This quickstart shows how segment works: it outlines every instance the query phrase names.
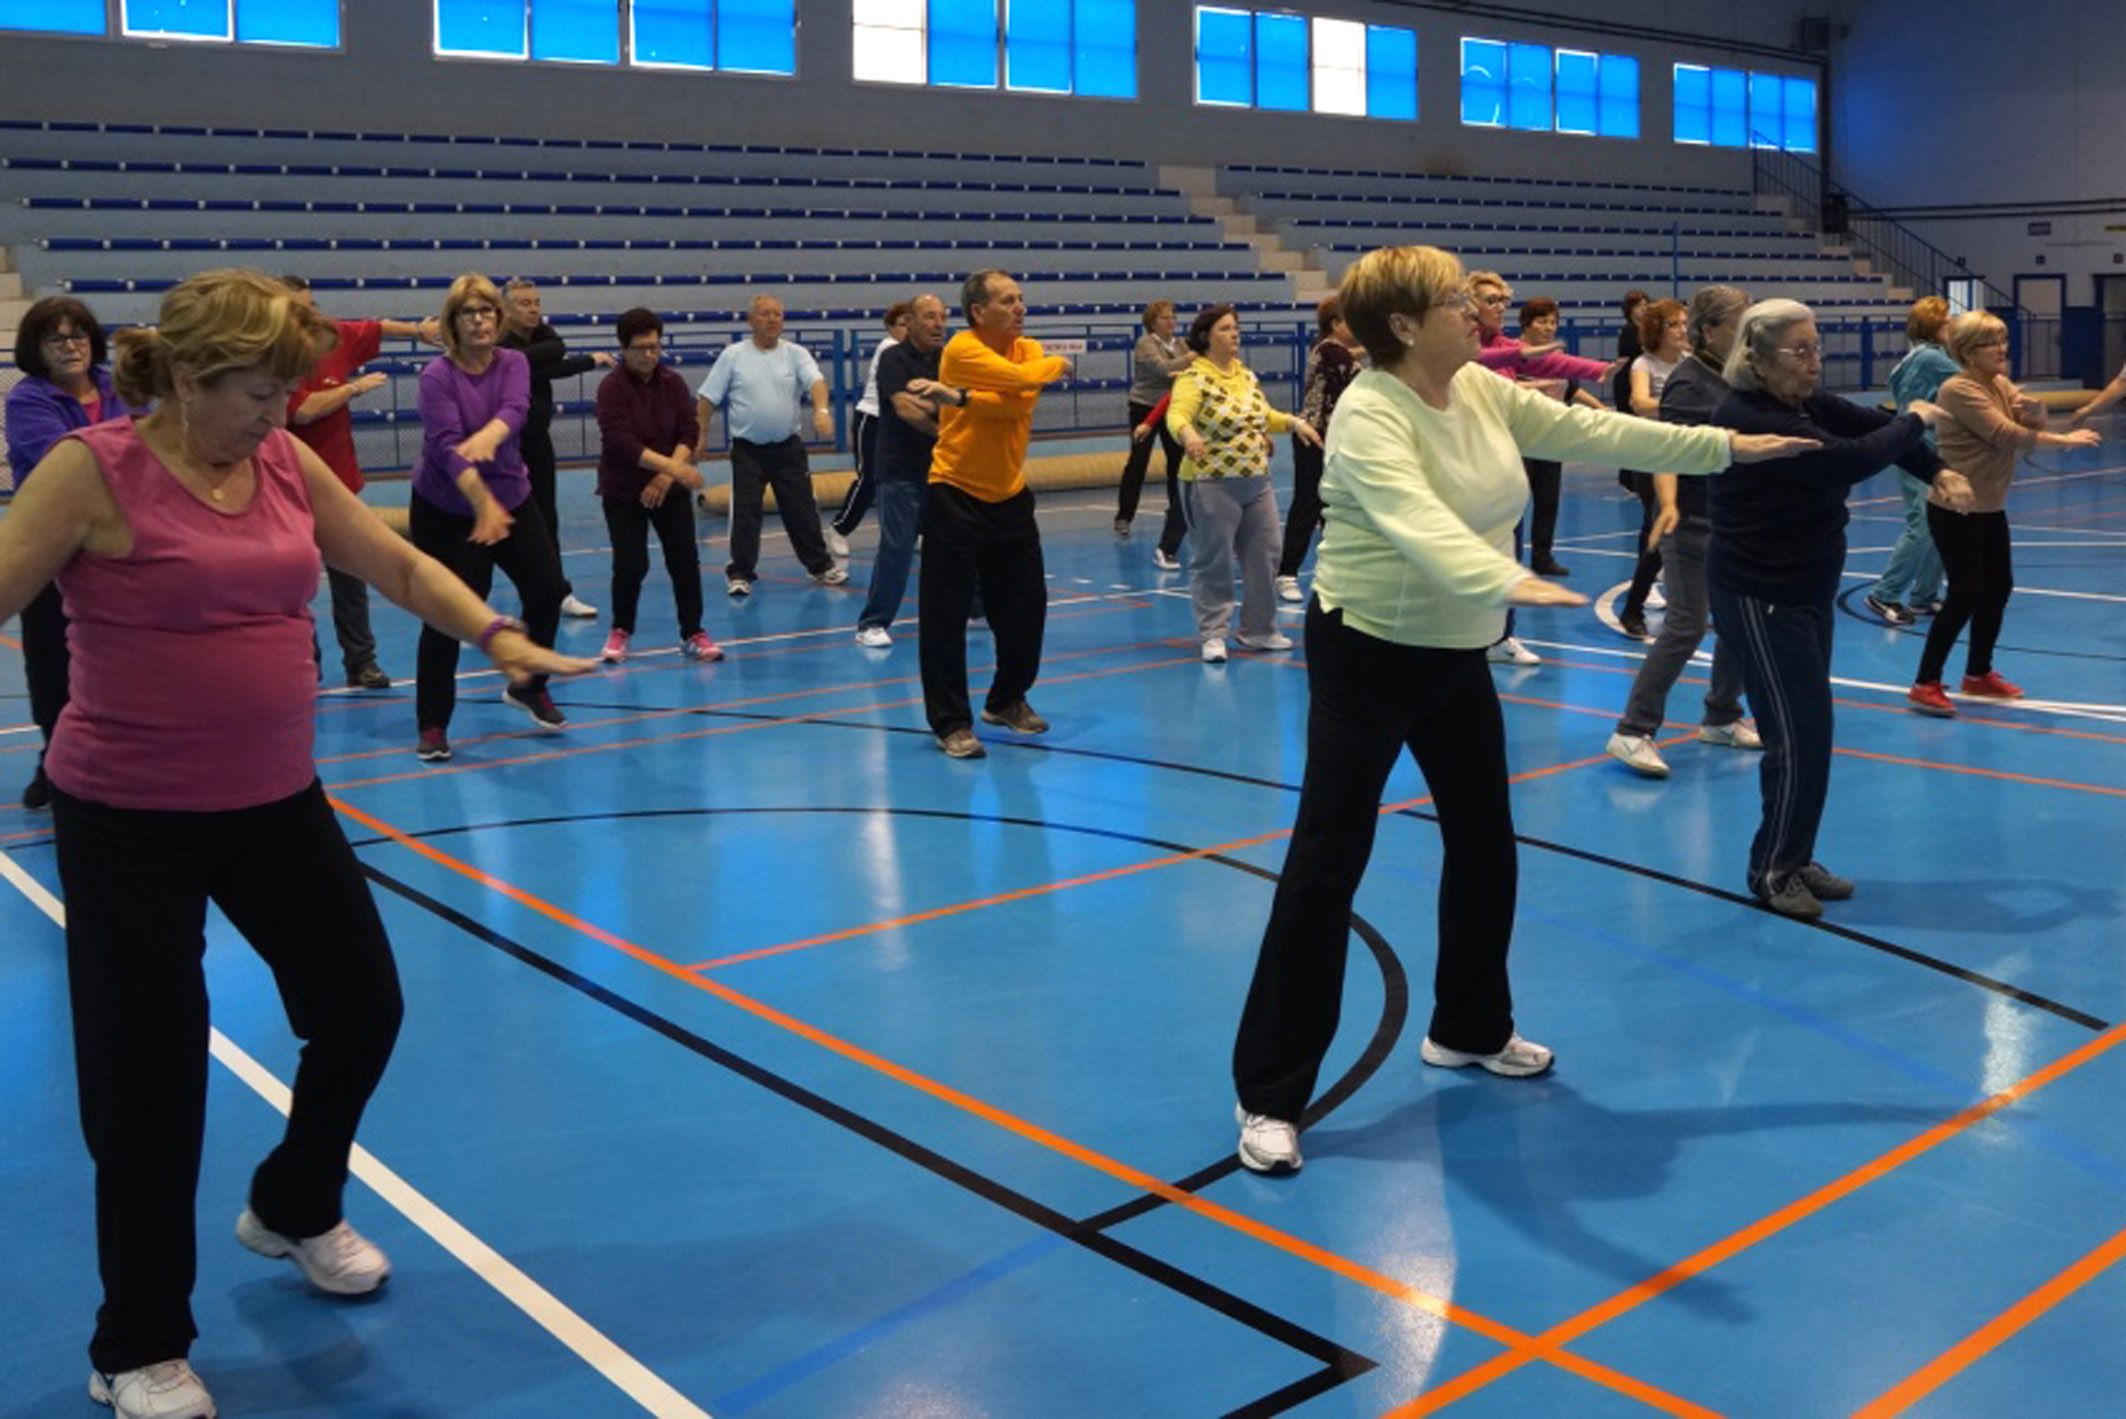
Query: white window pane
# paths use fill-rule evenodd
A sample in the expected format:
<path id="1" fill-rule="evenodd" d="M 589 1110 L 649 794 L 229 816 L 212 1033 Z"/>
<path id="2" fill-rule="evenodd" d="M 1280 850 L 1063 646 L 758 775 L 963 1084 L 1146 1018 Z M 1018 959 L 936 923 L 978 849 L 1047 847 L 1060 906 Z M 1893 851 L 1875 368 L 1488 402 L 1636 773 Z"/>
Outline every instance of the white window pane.
<path id="1" fill-rule="evenodd" d="M 1313 51 L 1316 67 L 1363 71 L 1365 62 L 1365 25 L 1359 22 L 1316 17 L 1312 22 Z"/>
<path id="2" fill-rule="evenodd" d="M 854 30 L 854 78 L 858 80 L 893 83 L 922 84 L 926 78 L 924 36 L 921 30 L 860 24 Z"/>
<path id="3" fill-rule="evenodd" d="M 855 0 L 853 18 L 857 26 L 879 25 L 921 29 L 925 22 L 925 0 Z"/>

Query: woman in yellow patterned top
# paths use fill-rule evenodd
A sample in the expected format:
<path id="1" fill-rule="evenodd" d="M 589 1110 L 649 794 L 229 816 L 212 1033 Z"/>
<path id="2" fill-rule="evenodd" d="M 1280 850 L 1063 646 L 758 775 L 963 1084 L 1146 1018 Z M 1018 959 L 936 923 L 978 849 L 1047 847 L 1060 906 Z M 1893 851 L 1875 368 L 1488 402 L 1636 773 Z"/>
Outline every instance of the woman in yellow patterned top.
<path id="1" fill-rule="evenodd" d="M 1270 407 L 1252 372 L 1239 359 L 1240 335 L 1237 313 L 1231 305 L 1215 305 L 1196 315 L 1186 341 L 1197 357 L 1176 379 L 1165 422 L 1186 453 L 1180 472 L 1191 534 L 1191 595 L 1205 664 L 1224 664 L 1234 603 L 1232 562 L 1237 548 L 1245 588 L 1241 632 L 1232 639 L 1242 650 L 1287 651 L 1295 643 L 1275 628 L 1274 579 L 1281 532 L 1269 471 L 1273 435 L 1290 430 L 1301 440 L 1319 446 L 1319 434 L 1305 421 Z"/>

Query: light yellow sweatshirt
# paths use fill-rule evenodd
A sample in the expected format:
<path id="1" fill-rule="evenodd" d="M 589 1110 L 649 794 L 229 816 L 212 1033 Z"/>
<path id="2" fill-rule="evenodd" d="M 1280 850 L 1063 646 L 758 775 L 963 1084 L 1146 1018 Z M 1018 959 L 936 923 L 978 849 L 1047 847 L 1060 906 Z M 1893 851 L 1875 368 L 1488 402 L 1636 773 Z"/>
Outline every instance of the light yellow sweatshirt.
<path id="1" fill-rule="evenodd" d="M 1288 430 L 1293 418 L 1269 406 L 1253 373 L 1237 360 L 1224 372 L 1200 354 L 1175 382 L 1166 420 L 1168 430 L 1178 441 L 1192 425 L 1206 446 L 1202 462 L 1185 457 L 1178 474 L 1182 481 L 1268 475 L 1270 451 L 1268 436 Z"/>

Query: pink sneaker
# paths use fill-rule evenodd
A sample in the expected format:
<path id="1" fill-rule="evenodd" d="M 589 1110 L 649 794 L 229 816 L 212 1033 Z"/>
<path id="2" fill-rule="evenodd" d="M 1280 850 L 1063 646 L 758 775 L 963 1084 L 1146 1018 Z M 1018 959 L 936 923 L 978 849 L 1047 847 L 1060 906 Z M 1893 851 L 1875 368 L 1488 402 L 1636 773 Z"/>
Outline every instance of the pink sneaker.
<path id="1" fill-rule="evenodd" d="M 689 659 L 705 662 L 715 662 L 724 658 L 724 650 L 704 631 L 698 631 L 685 638 L 682 644 L 682 652 Z"/>
<path id="2" fill-rule="evenodd" d="M 625 660 L 628 653 L 631 637 L 630 632 L 616 627 L 610 631 L 599 657 L 602 662 L 609 664 L 618 664 Z"/>

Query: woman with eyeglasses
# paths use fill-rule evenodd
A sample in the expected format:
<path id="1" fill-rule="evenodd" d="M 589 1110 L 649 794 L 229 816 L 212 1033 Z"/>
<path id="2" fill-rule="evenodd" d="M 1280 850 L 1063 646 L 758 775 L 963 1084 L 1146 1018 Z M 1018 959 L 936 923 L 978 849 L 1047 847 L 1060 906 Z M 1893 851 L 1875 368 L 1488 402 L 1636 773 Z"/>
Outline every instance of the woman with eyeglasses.
<path id="1" fill-rule="evenodd" d="M 13 488 L 19 493 L 32 470 L 61 438 L 78 429 L 136 412 L 118 394 L 108 369 L 106 333 L 86 306 L 72 297 L 58 296 L 38 300 L 24 316 L 15 341 L 14 360 L 22 376 L 5 400 L 5 423 Z M 47 585 L 21 611 L 23 654 L 33 720 L 46 746 L 68 698 L 70 667 L 63 600 L 56 585 Z M 21 798 L 23 808 L 40 811 L 50 805 L 50 789 L 41 751 L 38 765 Z"/>
<path id="2" fill-rule="evenodd" d="M 1785 435 L 1815 441 L 1811 451 L 1753 467 L 1746 475 L 1717 479 L 1710 490 L 1712 533 L 1707 572 L 1713 614 L 1721 636 L 1734 638 L 1765 753 L 1760 775 L 1763 813 L 1749 856 L 1747 886 L 1770 909 L 1802 920 L 1821 916 L 1821 901 L 1852 897 L 1855 885 L 1818 864 L 1813 853 L 1828 791 L 1833 721 L 1830 673 L 1836 595 L 1845 561 L 1848 490 L 1893 462 L 1932 487 L 1934 499 L 1957 509 L 1971 506 L 1972 485 L 1929 449 L 1923 433 L 1944 418 L 1938 405 L 1919 399 L 1894 416 L 1822 391 L 1823 348 L 1813 313 L 1803 303 L 1775 298 L 1745 309 L 1722 375 L 1732 391 L 1714 414 L 1714 424 L 1744 432 Z"/>
<path id="3" fill-rule="evenodd" d="M 1807 448 L 1800 440 L 1656 423 L 1604 410 L 1576 409 L 1478 367 L 1479 324 L 1456 257 L 1433 247 L 1373 250 L 1349 268 L 1339 291 L 1345 316 L 1371 360 L 1339 401 L 1321 489 L 1330 529 L 1319 554 L 1306 635 L 1310 705 L 1302 795 L 1234 1050 L 1242 1164 L 1255 1172 L 1290 1173 L 1301 1167 L 1298 1132 L 1338 1022 L 1353 900 L 1369 860 L 1388 774 L 1407 749 L 1427 780 L 1442 838 L 1435 1002 L 1419 1058 L 1432 1066 L 1532 1077 L 1552 1067 L 1552 1051 L 1516 1033 L 1507 968 L 1518 878 L 1503 717 L 1486 658 L 1509 605 L 1584 605 L 1587 598 L 1530 575 L 1512 555 L 1512 537 L 1530 498 L 1521 458 L 1642 462 L 1698 475 Z"/>
<path id="4" fill-rule="evenodd" d="M 518 440 L 530 407 L 530 365 L 524 353 L 500 346 L 502 297 L 488 278 L 473 272 L 455 279 L 442 306 L 439 332 L 445 351 L 425 368 L 418 384 L 423 443 L 410 498 L 410 529 L 414 545 L 453 571 L 484 601 L 498 565 L 517 587 L 527 634 L 540 647 L 552 647 L 566 591 L 558 550 L 546 532 Z M 425 625 L 417 645 L 417 758 L 434 763 L 452 757 L 447 732 L 455 707 L 459 641 Z M 564 728 L 567 721 L 548 693 L 544 675 L 504 686 L 502 700 L 525 713 L 544 731 Z"/>
<path id="5" fill-rule="evenodd" d="M 2069 433 L 2049 433 L 2044 405 L 2026 397 L 2008 377 L 2008 330 L 1991 312 L 1971 311 L 1953 318 L 1944 329 L 1944 347 L 1959 371 L 1941 384 L 1936 398 L 1945 416 L 1935 427 L 1941 455 L 1964 471 L 1975 492 L 1969 510 L 1955 511 L 1930 498 L 1926 508 L 1927 527 L 1947 573 L 1947 593 L 1928 634 L 1909 701 L 1917 712 L 1944 718 L 1956 713 L 1941 681 L 1948 657 L 1968 623 L 1970 635 L 1961 695 L 1994 700 L 2019 698 L 2024 692 L 1993 669 L 1993 652 L 2013 585 L 2011 546 L 2005 503 L 2019 455 L 2043 447 L 2091 448 L 2102 442 L 2098 431 L 2084 427 Z"/>

